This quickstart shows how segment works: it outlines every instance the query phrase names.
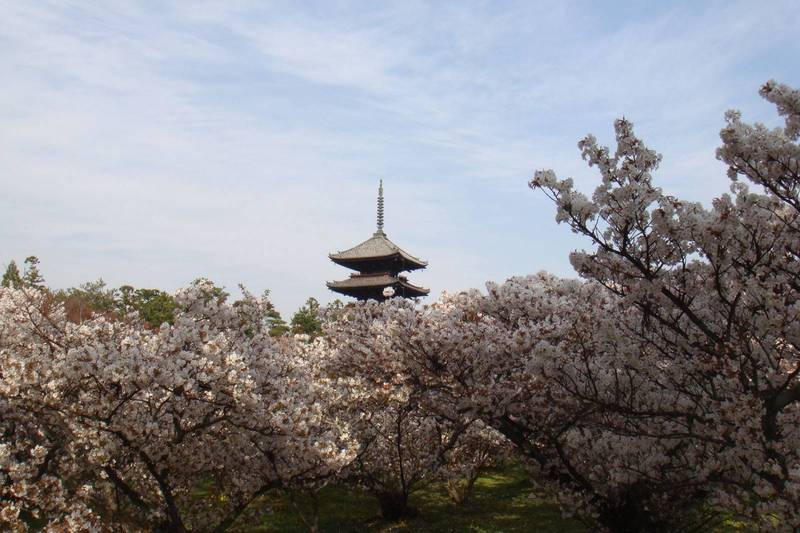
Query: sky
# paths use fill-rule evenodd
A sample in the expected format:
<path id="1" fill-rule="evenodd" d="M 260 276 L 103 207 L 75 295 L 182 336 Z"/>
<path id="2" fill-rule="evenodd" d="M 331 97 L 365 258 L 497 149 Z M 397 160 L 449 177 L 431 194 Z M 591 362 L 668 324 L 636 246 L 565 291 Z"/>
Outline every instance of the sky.
<path id="1" fill-rule="evenodd" d="M 428 269 L 409 274 L 410 281 L 431 288 L 430 302 L 440 294 L 543 270 L 574 277 L 568 254 L 589 244 L 554 222 L 554 205 L 526 185 L 536 169 L 552 169 L 591 193 L 599 176 L 581 160 L 576 142 L 591 132 L 604 144 L 613 143 L 613 120 L 625 116 L 648 145 L 664 155 L 654 181 L 669 194 L 706 203 L 729 190 L 724 167 L 714 156 L 725 109 L 740 109 L 746 121 L 781 125 L 773 108 L 758 96 L 759 86 L 770 79 L 800 87 L 799 2 L 792 1 L 704 2 L 396 2 L 85 2 L 0 0 L 0 267 L 36 254 L 49 287 L 66 288 L 102 277 L 111 287 L 124 284 L 172 291 L 204 276 L 234 292 L 240 283 L 256 294 L 269 289 L 272 302 L 287 318 L 312 295 L 325 304 L 333 299 L 324 282 L 348 277 L 349 271 L 330 262 L 327 255 L 364 241 L 374 233 L 378 180 L 384 179 L 387 236 L 407 251 L 430 262 Z"/>

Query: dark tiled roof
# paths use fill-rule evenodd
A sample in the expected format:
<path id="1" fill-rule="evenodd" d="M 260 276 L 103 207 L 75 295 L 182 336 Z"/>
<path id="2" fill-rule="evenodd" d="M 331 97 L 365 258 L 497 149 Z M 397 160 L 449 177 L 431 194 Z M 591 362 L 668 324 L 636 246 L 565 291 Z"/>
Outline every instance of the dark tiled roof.
<path id="1" fill-rule="evenodd" d="M 399 285 L 411 290 L 426 294 L 428 294 L 429 289 L 413 285 L 407 281 L 404 277 L 394 276 L 387 274 L 377 274 L 373 275 L 353 275 L 348 279 L 340 281 L 327 282 L 327 286 L 332 289 L 349 289 L 375 287 L 383 287 Z"/>
<path id="2" fill-rule="evenodd" d="M 427 262 L 411 255 L 406 252 L 387 238 L 386 234 L 379 230 L 369 239 L 347 250 L 329 255 L 330 259 L 338 263 L 342 263 L 372 259 L 388 258 L 396 255 L 399 256 L 407 262 L 421 268 L 427 266 Z"/>

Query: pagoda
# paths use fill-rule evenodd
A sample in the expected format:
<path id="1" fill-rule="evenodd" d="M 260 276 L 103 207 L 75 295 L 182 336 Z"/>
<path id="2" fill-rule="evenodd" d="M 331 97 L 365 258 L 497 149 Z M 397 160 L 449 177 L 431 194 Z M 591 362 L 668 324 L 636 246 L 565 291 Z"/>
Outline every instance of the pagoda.
<path id="1" fill-rule="evenodd" d="M 329 254 L 329 258 L 335 263 L 356 271 L 347 280 L 327 282 L 327 287 L 332 291 L 362 300 L 372 299 L 382 301 L 395 296 L 410 298 L 426 296 L 430 290 L 411 284 L 401 272 L 423 269 L 427 266 L 427 262 L 410 255 L 391 241 L 383 231 L 384 221 L 384 208 L 383 189 L 381 180 L 378 193 L 377 222 L 377 230 L 369 239 L 345 251 Z"/>

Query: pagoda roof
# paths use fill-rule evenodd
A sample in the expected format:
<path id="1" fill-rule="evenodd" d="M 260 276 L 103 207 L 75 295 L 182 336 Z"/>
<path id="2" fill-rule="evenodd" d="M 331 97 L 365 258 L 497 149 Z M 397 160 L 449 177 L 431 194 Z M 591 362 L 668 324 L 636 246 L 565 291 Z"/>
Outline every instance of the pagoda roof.
<path id="1" fill-rule="evenodd" d="M 397 257 L 403 260 L 410 267 L 405 270 L 413 270 L 427 267 L 428 263 L 406 252 L 390 240 L 380 228 L 371 238 L 349 249 L 336 253 L 329 254 L 329 258 L 333 261 L 344 266 L 355 263 L 359 263 L 364 261 L 385 259 Z"/>
<path id="2" fill-rule="evenodd" d="M 429 293 L 429 289 L 417 286 L 410 283 L 405 277 L 393 275 L 389 273 L 380 273 L 378 274 L 353 274 L 350 278 L 340 281 L 327 282 L 326 284 L 331 290 L 353 296 L 373 293 L 377 290 L 381 290 L 390 286 L 395 287 L 397 292 L 410 296 L 424 296 Z"/>

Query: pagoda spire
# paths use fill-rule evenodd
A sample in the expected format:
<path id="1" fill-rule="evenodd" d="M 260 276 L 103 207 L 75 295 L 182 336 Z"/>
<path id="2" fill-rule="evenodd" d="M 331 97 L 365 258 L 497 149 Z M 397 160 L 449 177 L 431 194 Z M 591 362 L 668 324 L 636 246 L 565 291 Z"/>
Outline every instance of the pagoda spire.
<path id="1" fill-rule="evenodd" d="M 384 219 L 384 198 L 383 193 L 382 178 L 379 185 L 377 205 L 377 233 L 383 233 Z"/>
<path id="2" fill-rule="evenodd" d="M 381 301 L 394 297 L 412 298 L 423 297 L 429 294 L 429 289 L 412 284 L 402 272 L 425 269 L 429 263 L 411 255 L 389 240 L 384 231 L 384 204 L 383 183 L 380 179 L 377 202 L 377 228 L 371 238 L 347 250 L 329 254 L 329 258 L 335 263 L 355 271 L 348 279 L 326 283 L 327 287 L 332 291 L 362 300 L 371 299 Z"/>

